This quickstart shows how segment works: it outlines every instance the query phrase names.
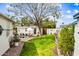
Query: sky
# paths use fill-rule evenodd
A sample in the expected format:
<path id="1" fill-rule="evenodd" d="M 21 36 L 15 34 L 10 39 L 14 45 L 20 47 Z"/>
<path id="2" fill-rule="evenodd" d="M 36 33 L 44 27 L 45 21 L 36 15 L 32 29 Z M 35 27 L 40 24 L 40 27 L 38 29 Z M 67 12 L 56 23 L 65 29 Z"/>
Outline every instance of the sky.
<path id="1" fill-rule="evenodd" d="M 79 12 L 79 4 L 77 3 L 62 3 L 64 4 L 60 4 L 61 13 L 62 15 L 60 19 L 59 19 L 57 24 L 58 26 L 63 24 L 61 23 L 67 24 L 71 23 L 77 20 L 73 19 L 73 15 Z"/>
<path id="2" fill-rule="evenodd" d="M 62 11 L 60 11 L 62 16 L 60 17 L 62 18 L 58 19 L 57 26 L 59 26 L 63 24 L 61 23 L 67 24 L 71 23 L 75 21 L 73 18 L 73 15 L 77 13 L 78 13 L 79 9 L 79 4 L 77 3 L 61 3 L 63 4 L 59 4 L 60 10 Z M 10 5 L 7 3 L 0 3 L 0 13 L 7 14 L 8 14 L 7 7 Z"/>

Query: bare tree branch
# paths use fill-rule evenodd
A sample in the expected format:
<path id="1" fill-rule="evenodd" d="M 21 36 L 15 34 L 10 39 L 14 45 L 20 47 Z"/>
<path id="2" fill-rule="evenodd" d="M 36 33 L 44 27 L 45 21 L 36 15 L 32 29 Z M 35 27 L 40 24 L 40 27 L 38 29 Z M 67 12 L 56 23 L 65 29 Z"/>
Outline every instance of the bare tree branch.
<path id="1" fill-rule="evenodd" d="M 60 14 L 57 13 L 59 13 L 59 9 L 57 5 L 56 4 L 42 3 L 25 3 L 27 4 L 23 3 L 19 3 L 17 4 L 13 4 L 9 5 L 14 9 L 9 10 L 9 12 L 11 12 L 15 14 L 15 15 L 19 17 L 20 16 L 24 16 L 25 18 L 25 16 L 29 17 L 32 21 L 36 23 L 36 24 L 39 28 L 39 30 L 42 26 L 42 24 L 43 18 L 47 18 L 48 16 L 52 16 L 57 18 L 58 19 Z"/>

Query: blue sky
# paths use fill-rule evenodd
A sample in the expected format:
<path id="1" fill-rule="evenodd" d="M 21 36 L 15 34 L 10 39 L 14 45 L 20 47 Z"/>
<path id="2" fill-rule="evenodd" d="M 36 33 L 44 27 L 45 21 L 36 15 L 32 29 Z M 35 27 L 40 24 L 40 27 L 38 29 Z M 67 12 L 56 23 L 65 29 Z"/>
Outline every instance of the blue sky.
<path id="1" fill-rule="evenodd" d="M 61 18 L 59 19 L 57 24 L 58 26 L 62 24 L 63 21 L 65 25 L 66 24 L 67 24 L 72 22 L 76 20 L 73 19 L 73 15 L 77 13 L 79 10 L 79 4 L 77 3 L 61 3 L 63 4 L 59 4 L 59 6 L 61 10 L 61 14 L 62 14 Z M 0 3 L 0 13 L 7 14 L 8 14 L 7 9 L 7 8 L 9 4 L 7 3 Z"/>
<path id="2" fill-rule="evenodd" d="M 60 6 L 62 17 L 59 19 L 57 24 L 58 26 L 62 24 L 63 21 L 65 23 L 63 24 L 68 24 L 73 22 L 77 20 L 73 19 L 73 15 L 79 12 L 79 4 L 77 3 L 62 3 L 64 4 L 60 4 Z"/>
<path id="3" fill-rule="evenodd" d="M 6 9 L 7 4 L 5 3 L 0 3 L 0 13 L 2 13 L 6 14 L 7 12 L 7 7 Z"/>

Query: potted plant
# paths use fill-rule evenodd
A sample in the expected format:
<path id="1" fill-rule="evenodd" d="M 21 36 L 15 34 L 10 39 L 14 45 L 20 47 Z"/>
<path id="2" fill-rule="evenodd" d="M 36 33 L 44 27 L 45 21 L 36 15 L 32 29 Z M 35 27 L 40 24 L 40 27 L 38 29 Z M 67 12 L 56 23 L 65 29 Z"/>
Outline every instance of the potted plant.
<path id="1" fill-rule="evenodd" d="M 15 33 L 14 38 L 15 46 L 19 46 L 19 41 L 20 41 L 17 33 L 16 35 Z"/>
<path id="2" fill-rule="evenodd" d="M 10 42 L 10 47 L 14 47 L 14 40 L 12 38 Z"/>

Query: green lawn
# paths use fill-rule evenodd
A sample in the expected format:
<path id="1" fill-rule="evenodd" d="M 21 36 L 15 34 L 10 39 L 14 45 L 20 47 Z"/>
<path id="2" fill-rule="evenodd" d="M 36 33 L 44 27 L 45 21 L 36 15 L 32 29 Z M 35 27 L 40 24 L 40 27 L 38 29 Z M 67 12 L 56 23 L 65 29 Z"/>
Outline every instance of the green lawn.
<path id="1" fill-rule="evenodd" d="M 36 37 L 29 41 L 25 42 L 24 46 L 20 55 L 23 56 L 54 56 L 55 55 L 53 51 L 53 50 L 55 47 L 55 37 L 52 35 L 44 35 L 41 37 Z"/>

